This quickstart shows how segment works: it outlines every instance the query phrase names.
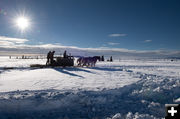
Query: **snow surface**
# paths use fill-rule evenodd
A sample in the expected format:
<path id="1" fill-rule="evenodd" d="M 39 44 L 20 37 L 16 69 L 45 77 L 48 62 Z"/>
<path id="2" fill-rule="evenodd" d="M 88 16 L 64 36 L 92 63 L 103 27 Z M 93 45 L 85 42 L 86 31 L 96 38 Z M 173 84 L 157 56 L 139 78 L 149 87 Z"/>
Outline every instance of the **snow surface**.
<path id="1" fill-rule="evenodd" d="M 110 66 L 107 66 L 103 63 L 98 65 L 98 67 L 89 68 L 85 67 L 81 68 L 82 67 L 73 68 L 75 67 L 65 68 L 46 68 L 42 69 L 34 68 L 30 68 L 30 64 L 38 64 L 38 60 L 41 65 L 42 64 L 46 61 L 44 60 L 39 59 L 39 60 L 22 59 L 16 60 L 18 59 L 9 59 L 6 64 L 6 62 L 5 61 L 1 63 L 0 64 L 1 67 L 12 67 L 16 69 L 11 69 L 7 71 L 4 71 L 0 76 L 0 92 L 16 91 L 17 90 L 21 91 L 26 90 L 45 90 L 49 89 L 66 90 L 88 90 L 97 91 L 105 89 L 111 89 L 123 87 L 124 85 L 128 85 L 137 81 L 141 79 L 136 75 L 131 72 L 126 71 L 119 67 L 111 67 L 111 64 L 107 64 Z"/>
<path id="2" fill-rule="evenodd" d="M 148 119 L 163 118 L 165 115 L 165 103 L 178 103 L 180 96 L 180 61 L 173 61 L 160 59 L 148 60 L 123 60 L 112 62 L 98 62 L 96 66 L 91 68 L 87 67 L 51 68 L 29 68 L 30 64 L 43 64 L 47 61 L 44 59 L 8 59 L 8 57 L 0 57 L 0 117 L 5 119 L 10 118 L 35 118 L 40 119 L 57 118 L 90 119 L 94 118 L 101 119 L 118 119 L 122 118 L 129 119 L 133 118 L 140 119 L 146 118 Z"/>

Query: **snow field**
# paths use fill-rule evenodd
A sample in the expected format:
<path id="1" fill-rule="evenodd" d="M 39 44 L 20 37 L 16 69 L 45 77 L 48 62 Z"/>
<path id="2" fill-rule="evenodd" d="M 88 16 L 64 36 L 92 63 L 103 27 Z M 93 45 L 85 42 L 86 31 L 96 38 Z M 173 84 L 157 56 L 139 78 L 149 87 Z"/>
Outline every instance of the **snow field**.
<path id="1" fill-rule="evenodd" d="M 46 60 L 20 60 L 22 61 L 6 60 L 0 59 L 3 62 L 0 62 L 1 71 L 0 76 L 0 116 L 2 119 L 13 118 L 20 118 L 24 117 L 28 118 L 43 119 L 53 118 L 56 119 L 60 118 L 75 119 L 90 119 L 94 118 L 101 119 L 130 119 L 134 118 L 139 119 L 150 119 L 163 118 L 165 115 L 165 104 L 170 103 L 179 103 L 180 93 L 179 94 L 180 86 L 180 61 L 176 61 L 172 62 L 167 60 L 124 60 L 113 62 L 98 62 L 96 67 L 90 68 L 57 68 L 33 69 L 29 68 L 29 65 L 38 63 L 43 64 Z M 3 67 L 18 67 L 13 69 L 4 70 Z"/>

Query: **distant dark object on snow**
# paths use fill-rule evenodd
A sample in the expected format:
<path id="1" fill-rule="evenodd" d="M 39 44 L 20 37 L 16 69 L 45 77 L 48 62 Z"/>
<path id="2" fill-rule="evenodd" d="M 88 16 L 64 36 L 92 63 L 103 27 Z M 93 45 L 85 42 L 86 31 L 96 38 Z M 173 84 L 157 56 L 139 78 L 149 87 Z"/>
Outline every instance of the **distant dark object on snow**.
<path id="1" fill-rule="evenodd" d="M 104 54 L 101 58 L 101 61 L 104 61 Z"/>
<path id="2" fill-rule="evenodd" d="M 113 62 L 112 55 L 110 58 L 110 62 Z"/>
<path id="3" fill-rule="evenodd" d="M 110 59 L 106 60 L 109 62 L 113 62 L 113 59 L 111 55 Z"/>

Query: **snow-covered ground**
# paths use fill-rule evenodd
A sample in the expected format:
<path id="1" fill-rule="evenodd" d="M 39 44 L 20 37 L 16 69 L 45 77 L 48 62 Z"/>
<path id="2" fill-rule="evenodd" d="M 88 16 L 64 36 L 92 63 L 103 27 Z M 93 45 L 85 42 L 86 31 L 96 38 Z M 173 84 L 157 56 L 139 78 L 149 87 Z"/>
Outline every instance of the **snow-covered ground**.
<path id="1" fill-rule="evenodd" d="M 10 59 L 7 57 L 0 57 L 0 117 L 5 119 L 10 118 L 14 119 L 15 118 L 32 118 L 43 119 L 52 118 L 59 119 L 63 118 L 84 119 L 88 118 L 90 119 L 94 118 L 101 119 L 116 119 L 125 118 L 129 119 L 134 118 L 163 118 L 165 115 L 165 103 L 180 103 L 180 61 L 173 61 L 160 59 L 152 60 L 123 60 L 112 62 L 98 62 L 96 67 L 83 67 L 55 68 L 29 68 L 30 64 L 45 64 L 46 60 L 44 59 Z"/>

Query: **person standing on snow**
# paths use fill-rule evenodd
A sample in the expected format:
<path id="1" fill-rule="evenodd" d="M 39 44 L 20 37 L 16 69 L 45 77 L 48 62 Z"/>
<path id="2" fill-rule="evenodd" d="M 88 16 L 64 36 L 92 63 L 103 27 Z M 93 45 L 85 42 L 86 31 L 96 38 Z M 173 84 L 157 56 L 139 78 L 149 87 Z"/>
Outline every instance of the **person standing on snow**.
<path id="1" fill-rule="evenodd" d="M 67 58 L 67 56 L 66 49 L 63 54 L 63 57 L 66 58 Z"/>
<path id="2" fill-rule="evenodd" d="M 46 64 L 47 66 L 50 62 L 50 57 L 51 51 L 49 51 L 47 55 L 47 60 Z"/>
<path id="3" fill-rule="evenodd" d="M 55 51 L 54 51 L 50 53 L 50 64 L 52 65 L 54 62 L 54 55 Z"/>

